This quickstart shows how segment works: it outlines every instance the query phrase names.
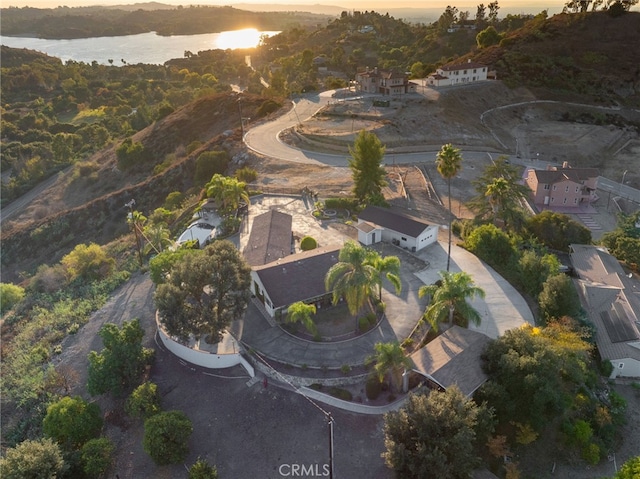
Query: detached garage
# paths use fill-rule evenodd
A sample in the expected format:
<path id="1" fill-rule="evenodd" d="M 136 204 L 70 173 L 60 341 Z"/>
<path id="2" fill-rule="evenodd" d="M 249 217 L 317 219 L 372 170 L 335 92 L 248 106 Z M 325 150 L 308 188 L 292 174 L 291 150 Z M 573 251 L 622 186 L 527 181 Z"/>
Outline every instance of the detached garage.
<path id="1" fill-rule="evenodd" d="M 414 252 L 420 250 L 437 241 L 438 225 L 431 225 L 422 219 L 408 215 L 401 211 L 369 205 L 359 214 L 357 228 L 359 242 L 367 246 L 383 241 L 394 244 Z"/>

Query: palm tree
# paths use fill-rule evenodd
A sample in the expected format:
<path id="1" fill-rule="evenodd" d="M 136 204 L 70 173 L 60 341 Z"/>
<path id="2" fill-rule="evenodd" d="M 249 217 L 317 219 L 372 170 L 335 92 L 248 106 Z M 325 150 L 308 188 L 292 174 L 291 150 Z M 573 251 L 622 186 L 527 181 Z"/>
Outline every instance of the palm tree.
<path id="1" fill-rule="evenodd" d="M 291 304 L 288 308 L 286 319 L 286 323 L 302 323 L 309 332 L 315 336 L 318 333 L 317 326 L 313 320 L 312 316 L 316 313 L 316 306 L 312 304 L 307 304 L 299 300 L 298 302 Z"/>
<path id="2" fill-rule="evenodd" d="M 345 297 L 351 315 L 356 315 L 359 310 L 371 296 L 373 286 L 378 284 L 378 272 L 372 265 L 367 263 L 368 250 L 353 241 L 347 241 L 339 252 L 339 261 L 329 269 L 325 277 L 325 286 L 328 291 L 333 291 L 333 304 L 335 305 L 341 297 Z"/>
<path id="3" fill-rule="evenodd" d="M 142 247 L 140 238 L 140 234 L 142 230 L 142 227 L 147 220 L 147 218 L 140 212 L 136 210 L 131 210 L 127 217 L 127 221 L 132 227 L 134 231 L 136 241 L 136 245 L 138 253 L 140 267 L 143 263 L 142 251 Z"/>
<path id="4" fill-rule="evenodd" d="M 163 252 L 164 248 L 171 245 L 170 231 L 165 224 L 154 223 L 144 228 L 143 234 L 147 242 L 143 250 L 146 255 L 152 250 L 153 250 L 157 253 Z"/>
<path id="5" fill-rule="evenodd" d="M 205 186 L 207 197 L 214 199 L 221 208 L 223 212 L 229 213 L 237 209 L 242 201 L 249 204 L 250 200 L 248 192 L 246 190 L 246 183 L 238 180 L 236 178 L 224 176 L 216 173 Z"/>
<path id="6" fill-rule="evenodd" d="M 454 148 L 451 144 L 445 144 L 442 147 L 436 158 L 436 162 L 437 170 L 443 178 L 447 180 L 448 192 L 448 206 L 449 212 L 448 235 L 448 246 L 447 269 L 447 273 L 450 269 L 450 263 L 452 234 L 451 229 L 452 219 L 451 196 L 451 179 L 456 176 L 458 172 L 462 169 L 462 157 L 459 149 Z"/>
<path id="7" fill-rule="evenodd" d="M 368 360 L 374 363 L 374 371 L 379 380 L 382 381 L 386 375 L 390 376 L 392 389 L 399 391 L 401 388 L 403 372 L 412 366 L 412 362 L 410 358 L 406 356 L 404 351 L 398 342 L 390 342 L 388 343 L 376 343 L 374 347 L 376 353 Z"/>
<path id="8" fill-rule="evenodd" d="M 438 331 L 438 324 L 448 317 L 449 323 L 453 323 L 454 313 L 458 313 L 464 319 L 478 325 L 481 321 L 481 315 L 467 303 L 467 298 L 473 299 L 476 295 L 481 298 L 485 298 L 485 291 L 475 286 L 469 274 L 463 272 L 453 273 L 441 271 L 441 284 L 434 284 L 421 286 L 418 292 L 420 298 L 428 295 L 432 298 L 423 315 L 422 319 L 428 322 L 434 330 Z"/>
<path id="9" fill-rule="evenodd" d="M 371 265 L 376 269 L 378 280 L 378 300 L 382 302 L 382 278 L 385 277 L 389 280 L 394 287 L 397 295 L 400 294 L 402 287 L 400 276 L 400 259 L 396 256 L 390 256 L 382 257 L 379 253 L 374 250 L 369 250 L 366 262 Z"/>

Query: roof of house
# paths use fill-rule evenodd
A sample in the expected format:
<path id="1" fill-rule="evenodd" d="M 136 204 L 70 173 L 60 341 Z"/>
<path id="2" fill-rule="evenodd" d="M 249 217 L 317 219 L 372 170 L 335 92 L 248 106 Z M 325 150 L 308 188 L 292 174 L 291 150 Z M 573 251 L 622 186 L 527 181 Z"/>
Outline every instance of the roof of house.
<path id="1" fill-rule="evenodd" d="M 246 260 L 250 266 L 255 266 L 267 264 L 282 258 L 291 254 L 292 232 L 292 216 L 288 214 L 275 210 L 271 210 L 254 218 L 249 239 L 244 249 L 243 254 Z"/>
<path id="2" fill-rule="evenodd" d="M 388 79 L 393 78 L 406 78 L 406 74 L 400 71 L 396 70 L 380 70 L 376 68 L 375 69 L 357 73 L 358 76 L 363 77 L 376 77 Z"/>
<path id="3" fill-rule="evenodd" d="M 599 171 L 594 168 L 557 168 L 559 169 L 546 170 L 532 170 L 534 173 L 539 183 L 547 184 L 551 184 L 567 180 L 579 183 L 586 180 L 599 177 Z"/>
<path id="4" fill-rule="evenodd" d="M 445 388 L 455 385 L 468 397 L 488 379 L 482 368 L 481 355 L 491 338 L 479 332 L 470 330 L 454 325 L 423 348 L 413 353 L 410 357 L 413 361 L 417 371 L 432 379 Z"/>
<path id="5" fill-rule="evenodd" d="M 602 248 L 590 245 L 582 245 L 572 244 L 570 248 L 573 267 L 578 279 L 578 290 L 584 307 L 596 330 L 595 337 L 600 356 L 604 359 L 617 360 L 628 358 L 640 360 L 640 287 L 631 279 L 627 277 L 617 259 L 609 254 Z"/>
<path id="6" fill-rule="evenodd" d="M 339 251 L 343 245 L 337 245 L 318 248 L 312 250 L 290 255 L 267 265 L 259 266 L 252 269 L 260 279 L 273 305 L 277 309 L 298 301 L 302 301 L 321 296 L 327 293 L 324 280 L 327 271 L 338 262 Z"/>
<path id="7" fill-rule="evenodd" d="M 470 61 L 466 63 L 454 64 L 446 65 L 441 67 L 441 70 L 446 71 L 456 71 L 468 69 L 481 68 L 486 68 L 487 65 L 477 62 Z"/>
<path id="8" fill-rule="evenodd" d="M 426 229 L 432 225 L 422 219 L 408 215 L 400 211 L 369 205 L 359 213 L 358 218 L 359 222 L 363 221 L 416 238 Z"/>

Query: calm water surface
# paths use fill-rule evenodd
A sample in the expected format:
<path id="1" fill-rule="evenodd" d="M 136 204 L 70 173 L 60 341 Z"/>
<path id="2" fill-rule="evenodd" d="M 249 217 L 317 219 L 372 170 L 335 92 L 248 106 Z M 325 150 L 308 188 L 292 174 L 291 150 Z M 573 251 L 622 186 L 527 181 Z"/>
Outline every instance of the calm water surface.
<path id="1" fill-rule="evenodd" d="M 143 63 L 148 64 L 162 64 L 171 59 L 184 57 L 185 50 L 196 53 L 203 50 L 249 48 L 257 46 L 262 35 L 270 36 L 279 33 L 275 31 L 258 31 L 254 29 L 195 35 L 159 36 L 153 32 L 135 35 L 64 40 L 53 40 L 33 38 L 0 36 L 0 44 L 15 48 L 25 48 L 38 51 L 59 58 L 63 61 L 71 60 L 88 63 L 95 61 L 101 64 L 109 65 L 109 59 L 113 60 L 113 65 L 123 65 L 122 60 L 129 64 Z"/>

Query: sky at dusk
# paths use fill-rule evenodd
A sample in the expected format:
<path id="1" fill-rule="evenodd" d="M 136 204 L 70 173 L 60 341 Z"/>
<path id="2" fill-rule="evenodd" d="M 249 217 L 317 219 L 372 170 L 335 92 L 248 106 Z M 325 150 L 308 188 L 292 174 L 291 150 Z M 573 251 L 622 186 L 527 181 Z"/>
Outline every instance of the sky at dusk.
<path id="1" fill-rule="evenodd" d="M 489 4 L 491 0 L 479 0 L 475 3 L 469 0 L 464 0 L 457 2 L 450 0 L 406 1 L 399 0 L 390 4 L 389 2 L 336 0 L 296 0 L 288 1 L 266 0 L 245 0 L 241 1 L 209 0 L 194 2 L 186 2 L 178 0 L 159 0 L 159 3 L 171 5 L 188 5 L 192 4 L 205 5 L 228 5 L 232 6 L 243 3 L 249 4 L 308 5 L 314 4 L 339 6 L 348 9 L 384 11 L 389 8 L 415 8 L 419 9 L 444 8 L 448 5 L 453 5 L 462 11 L 467 10 L 474 10 L 479 3 Z M 55 8 L 59 6 L 74 7 L 96 5 L 117 5 L 141 3 L 146 2 L 124 2 L 120 0 L 0 0 L 0 6 L 4 8 L 12 6 L 16 7 Z M 509 1 L 499 1 L 500 8 L 511 9 L 516 8 L 521 9 L 525 13 L 537 13 L 545 9 L 556 11 L 562 8 L 563 0 L 553 1 L 511 0 Z"/>

